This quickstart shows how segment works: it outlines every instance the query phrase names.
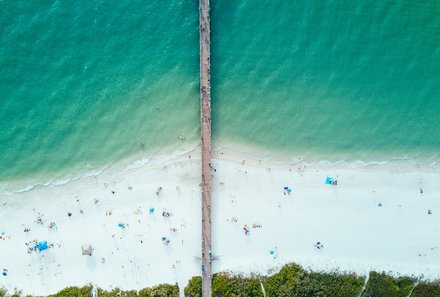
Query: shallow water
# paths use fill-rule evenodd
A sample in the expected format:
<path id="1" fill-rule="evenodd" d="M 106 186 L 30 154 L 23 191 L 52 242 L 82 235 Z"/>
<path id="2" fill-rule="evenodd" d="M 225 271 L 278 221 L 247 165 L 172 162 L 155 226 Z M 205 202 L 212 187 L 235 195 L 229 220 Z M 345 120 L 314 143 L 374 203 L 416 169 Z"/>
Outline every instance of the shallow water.
<path id="1" fill-rule="evenodd" d="M 260 145 L 264 151 L 275 150 L 284 153 L 327 159 L 352 160 L 419 158 L 438 158 L 440 149 L 440 72 L 440 18 L 440 1 L 309 1 L 241 1 L 238 7 L 236 1 L 217 1 L 213 9 L 213 95 L 214 125 L 217 138 Z"/>
<path id="2" fill-rule="evenodd" d="M 17 1 L 0 2 L 2 14 L 0 24 L 3 30 L 0 54 L 0 91 L 2 98 L 0 105 L 0 143 L 2 153 L 0 157 L 0 178 L 21 177 L 31 174 L 48 175 L 67 169 L 84 170 L 119 160 L 143 151 L 152 151 L 179 143 L 178 136 L 183 136 L 190 142 L 198 138 L 199 128 L 194 124 L 198 122 L 198 54 L 197 6 L 189 2 L 169 1 L 132 1 L 125 3 L 119 2 L 92 1 L 85 3 L 54 1 L 39 2 Z"/>

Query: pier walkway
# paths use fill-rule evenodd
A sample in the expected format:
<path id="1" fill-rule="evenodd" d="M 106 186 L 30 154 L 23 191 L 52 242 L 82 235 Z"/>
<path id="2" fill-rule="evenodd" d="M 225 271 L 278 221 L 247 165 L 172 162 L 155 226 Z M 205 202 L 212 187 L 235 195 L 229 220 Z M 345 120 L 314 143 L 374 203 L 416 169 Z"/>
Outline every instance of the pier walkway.
<path id="1" fill-rule="evenodd" d="M 201 113 L 201 133 L 202 155 L 202 247 L 202 297 L 211 297 L 212 293 L 212 277 L 211 262 L 212 258 L 211 247 L 211 181 L 212 183 L 211 171 L 211 107 L 210 103 L 211 99 L 210 76 L 210 11 L 209 0 L 199 0 L 200 46 L 200 91 Z"/>

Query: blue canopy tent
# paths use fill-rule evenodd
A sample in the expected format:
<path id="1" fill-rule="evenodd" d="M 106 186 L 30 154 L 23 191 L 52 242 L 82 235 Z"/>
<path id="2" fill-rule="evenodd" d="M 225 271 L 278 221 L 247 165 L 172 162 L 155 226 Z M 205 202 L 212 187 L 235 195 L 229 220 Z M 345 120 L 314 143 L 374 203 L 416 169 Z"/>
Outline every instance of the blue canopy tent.
<path id="1" fill-rule="evenodd" d="M 44 242 L 39 242 L 38 245 L 38 250 L 41 251 L 48 249 L 48 246 L 47 241 L 42 241 Z"/>

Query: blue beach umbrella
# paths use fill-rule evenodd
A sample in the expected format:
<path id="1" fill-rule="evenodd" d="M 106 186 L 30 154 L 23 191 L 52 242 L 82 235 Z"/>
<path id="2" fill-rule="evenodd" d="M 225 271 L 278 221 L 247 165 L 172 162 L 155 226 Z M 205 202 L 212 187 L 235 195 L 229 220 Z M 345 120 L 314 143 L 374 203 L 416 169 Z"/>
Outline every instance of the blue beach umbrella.
<path id="1" fill-rule="evenodd" d="M 155 211 L 154 207 L 151 207 L 149 210 L 150 213 L 154 213 L 154 209 Z"/>
<path id="2" fill-rule="evenodd" d="M 42 241 L 44 242 L 39 242 L 38 245 L 38 250 L 41 251 L 48 249 L 48 246 L 47 241 Z"/>

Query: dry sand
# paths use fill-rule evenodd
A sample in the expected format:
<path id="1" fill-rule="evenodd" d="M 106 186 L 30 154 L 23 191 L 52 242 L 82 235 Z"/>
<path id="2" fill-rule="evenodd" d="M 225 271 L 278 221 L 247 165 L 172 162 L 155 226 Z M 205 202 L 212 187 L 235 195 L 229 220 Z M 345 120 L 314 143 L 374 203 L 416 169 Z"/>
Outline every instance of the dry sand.
<path id="1" fill-rule="evenodd" d="M 440 169 L 435 166 L 419 166 L 403 163 L 377 165 L 357 164 L 336 164 L 276 163 L 255 155 L 251 156 L 227 150 L 219 150 L 214 153 L 213 168 L 213 253 L 217 258 L 213 265 L 214 271 L 253 272 L 266 273 L 273 268 L 289 262 L 295 262 L 313 269 L 352 271 L 362 274 L 374 269 L 434 278 L 440 278 Z M 96 176 L 73 181 L 61 186 L 36 189 L 25 193 L 0 196 L 0 231 L 4 232 L 0 241 L 0 270 L 7 269 L 9 275 L 0 277 L 0 286 L 22 289 L 24 293 L 41 294 L 53 293 L 69 285 L 83 285 L 89 282 L 104 288 L 138 289 L 160 283 L 177 283 L 183 288 L 190 277 L 201 273 L 199 258 L 201 252 L 200 167 L 199 152 L 194 151 L 190 160 L 186 154 L 167 161 L 154 161 L 138 168 L 122 170 L 111 168 Z M 54 244 L 52 248 L 41 252 L 35 251 L 29 253 L 26 244 L 34 239 Z M 94 247 L 93 256 L 82 256 L 81 249 L 82 244 L 90 244 Z M 336 177 L 339 183 L 335 186 L 325 184 L 326 176 Z M 167 246 L 162 241 L 163 235 L 171 241 Z M 171 213 L 171 217 L 162 217 L 163 210 Z M 43 215 L 41 224 L 36 223 L 39 213 Z M 282 189 L 286 186 L 292 189 L 290 195 Z M 250 233 L 246 235 L 243 228 L 246 223 Z M 158 196 L 155 192 L 157 187 L 163 187 Z M 324 246 L 319 249 L 315 245 L 318 241 Z M 56 227 L 49 228 L 50 222 L 55 222 Z M 154 213 L 148 212 L 151 207 L 155 209 Z M 118 227 L 121 222 L 126 228 Z"/>

